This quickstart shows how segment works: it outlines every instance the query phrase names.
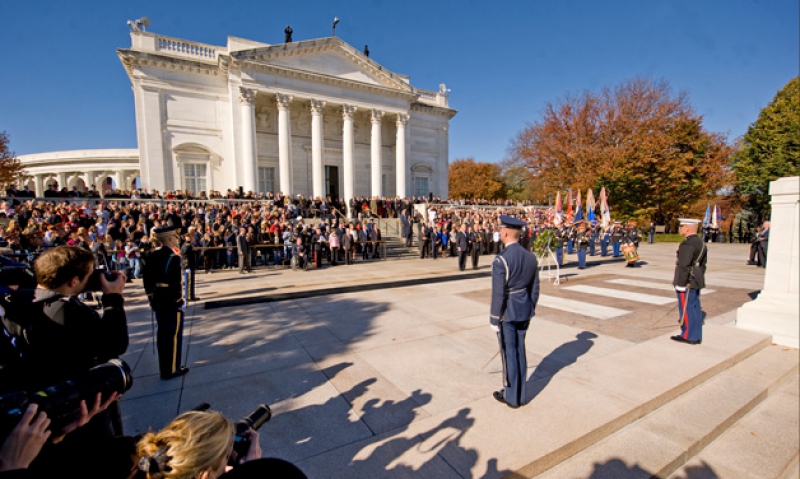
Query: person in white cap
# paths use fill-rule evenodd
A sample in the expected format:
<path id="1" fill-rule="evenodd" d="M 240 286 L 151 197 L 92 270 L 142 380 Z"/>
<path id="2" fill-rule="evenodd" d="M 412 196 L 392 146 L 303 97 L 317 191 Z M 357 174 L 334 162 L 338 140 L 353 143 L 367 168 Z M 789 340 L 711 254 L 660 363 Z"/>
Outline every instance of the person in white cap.
<path id="1" fill-rule="evenodd" d="M 681 334 L 672 336 L 671 339 L 680 342 L 697 345 L 701 344 L 703 319 L 700 301 L 700 292 L 705 286 L 704 278 L 707 261 L 707 249 L 705 243 L 697 235 L 699 220 L 693 219 L 680 219 L 680 227 L 679 231 L 685 238 L 678 248 L 675 272 L 673 284 L 676 290 L 680 317 Z"/>

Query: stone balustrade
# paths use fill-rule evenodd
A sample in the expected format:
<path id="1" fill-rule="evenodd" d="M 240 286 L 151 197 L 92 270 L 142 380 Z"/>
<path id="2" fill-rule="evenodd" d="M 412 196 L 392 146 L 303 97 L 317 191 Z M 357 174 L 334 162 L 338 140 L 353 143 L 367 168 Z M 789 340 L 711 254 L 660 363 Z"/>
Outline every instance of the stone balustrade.
<path id="1" fill-rule="evenodd" d="M 217 52 L 216 47 L 209 45 L 198 43 L 162 36 L 157 36 L 157 50 L 176 55 L 187 57 L 211 60 L 216 60 L 217 56 Z"/>

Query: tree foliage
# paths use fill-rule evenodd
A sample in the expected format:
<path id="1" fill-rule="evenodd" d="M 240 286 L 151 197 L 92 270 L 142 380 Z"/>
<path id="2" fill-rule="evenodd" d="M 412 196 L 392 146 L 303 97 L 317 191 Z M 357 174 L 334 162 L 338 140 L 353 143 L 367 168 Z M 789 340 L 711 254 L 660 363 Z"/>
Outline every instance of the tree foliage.
<path id="1" fill-rule="evenodd" d="M 476 162 L 474 158 L 458 159 L 450 163 L 449 170 L 449 195 L 454 198 L 483 199 L 490 200 L 502 198 L 505 194 L 501 180 L 499 165 L 492 163 Z"/>
<path id="2" fill-rule="evenodd" d="M 735 181 L 734 191 L 753 212 L 761 216 L 769 210 L 769 183 L 781 177 L 800 175 L 800 77 L 796 77 L 781 89 L 767 106 L 761 110 L 757 119 L 750 127 L 740 142 L 740 147 L 733 159 L 731 167 L 734 173 Z"/>
<path id="3" fill-rule="evenodd" d="M 545 106 L 541 119 L 529 125 L 516 136 L 510 148 L 512 160 L 517 164 L 526 166 L 533 175 L 533 181 L 546 186 L 552 194 L 569 188 L 584 191 L 591 188 L 596 191 L 605 185 L 614 216 L 625 217 L 653 217 L 662 220 L 685 211 L 700 199 L 713 197 L 718 189 L 727 185 L 729 173 L 727 168 L 732 151 L 724 136 L 708 132 L 702 126 L 702 118 L 695 113 L 685 93 L 673 94 L 668 82 L 637 78 L 595 93 L 587 91 L 579 95 L 569 95 Z"/>
<path id="4" fill-rule="evenodd" d="M 17 184 L 24 173 L 24 169 L 20 161 L 10 149 L 8 135 L 4 132 L 0 132 L 0 190 L 5 191 L 12 183 Z"/>

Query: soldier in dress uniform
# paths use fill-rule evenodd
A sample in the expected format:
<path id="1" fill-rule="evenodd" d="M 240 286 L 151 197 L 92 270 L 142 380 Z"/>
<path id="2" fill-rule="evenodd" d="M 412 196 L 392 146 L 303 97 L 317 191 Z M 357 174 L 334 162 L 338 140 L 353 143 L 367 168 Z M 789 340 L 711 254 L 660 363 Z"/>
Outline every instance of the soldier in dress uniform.
<path id="1" fill-rule="evenodd" d="M 589 244 L 589 235 L 587 234 L 585 221 L 580 221 L 576 226 L 574 238 L 576 248 L 577 248 L 578 263 L 579 265 L 578 269 L 586 269 L 586 257 Z"/>
<path id="2" fill-rule="evenodd" d="M 589 239 L 589 256 L 594 256 L 596 252 L 596 245 L 598 237 L 598 233 L 599 227 L 595 224 L 590 223 L 587 228 L 587 232 Z"/>
<path id="3" fill-rule="evenodd" d="M 576 230 L 573 223 L 569 222 L 566 226 L 567 251 L 568 254 L 573 254 L 574 250 L 574 237 Z"/>
<path id="4" fill-rule="evenodd" d="M 700 292 L 705 286 L 704 278 L 707 261 L 707 247 L 701 238 L 697 236 L 698 226 L 701 220 L 689 219 L 680 219 L 680 234 L 686 238 L 679 246 L 673 283 L 676 291 L 680 316 L 681 334 L 673 336 L 670 339 L 690 344 L 701 344 L 703 319 L 700 301 Z"/>
<path id="5" fill-rule="evenodd" d="M 611 231 L 611 240 L 613 251 L 613 257 L 617 258 L 621 256 L 621 242 L 623 237 L 625 233 L 623 229 L 620 221 L 615 221 L 613 227 Z"/>
<path id="6" fill-rule="evenodd" d="M 610 227 L 602 228 L 602 232 L 600 234 L 600 242 L 601 256 L 604 257 L 608 255 L 608 245 L 610 241 L 612 228 Z"/>
<path id="7" fill-rule="evenodd" d="M 498 336 L 503 367 L 503 378 L 504 390 L 494 392 L 492 397 L 513 409 L 525 404 L 526 398 L 525 390 L 527 366 L 525 348 L 525 337 L 539 297 L 539 281 L 537 260 L 534 254 L 522 248 L 518 241 L 524 223 L 520 220 L 504 215 L 500 215 L 501 240 L 506 247 L 494 260 L 492 266 L 492 296 L 490 312 L 490 325 Z"/>
<path id="8" fill-rule="evenodd" d="M 181 285 L 182 273 L 182 262 L 179 248 L 178 227 L 171 225 L 153 229 L 150 240 L 157 248 L 146 256 L 144 267 L 143 285 L 158 325 L 157 344 L 161 379 L 168 380 L 184 375 L 190 370 L 181 365 L 182 342 L 185 304 Z"/>

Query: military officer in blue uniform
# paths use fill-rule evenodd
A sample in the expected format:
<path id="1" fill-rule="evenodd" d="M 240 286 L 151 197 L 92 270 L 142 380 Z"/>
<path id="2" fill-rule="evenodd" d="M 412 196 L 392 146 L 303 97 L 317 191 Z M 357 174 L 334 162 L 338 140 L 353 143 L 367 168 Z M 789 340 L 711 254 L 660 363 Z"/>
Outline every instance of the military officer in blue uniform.
<path id="1" fill-rule="evenodd" d="M 676 290 L 680 316 L 681 334 L 670 337 L 675 341 L 698 345 L 702 343 L 702 330 L 703 320 L 700 299 L 700 292 L 705 286 L 704 278 L 707 261 L 707 247 L 701 238 L 697 236 L 698 226 L 701 220 L 689 219 L 680 219 L 680 233 L 686 239 L 679 245 L 673 284 Z"/>
<path id="2" fill-rule="evenodd" d="M 490 325 L 498 336 L 503 368 L 503 379 L 504 389 L 493 393 L 494 399 L 514 409 L 525 404 L 526 398 L 525 390 L 527 366 L 525 348 L 525 337 L 539 297 L 539 281 L 537 260 L 534 254 L 524 249 L 519 243 L 521 230 L 524 225 L 523 221 L 504 215 L 500 215 L 500 238 L 505 248 L 492 262 L 492 296 L 490 314 Z"/>
<path id="3" fill-rule="evenodd" d="M 161 379 L 167 380 L 182 376 L 190 370 L 181 364 L 185 303 L 181 284 L 182 276 L 182 262 L 179 248 L 178 226 L 166 226 L 153 229 L 150 242 L 159 247 L 146 256 L 144 264 L 143 285 L 158 326 L 156 342 L 157 346 Z"/>
<path id="4" fill-rule="evenodd" d="M 577 250 L 578 262 L 579 266 L 578 269 L 586 269 L 586 264 L 587 250 L 589 246 L 590 236 L 586 230 L 586 222 L 582 220 L 577 223 L 574 239 Z"/>

